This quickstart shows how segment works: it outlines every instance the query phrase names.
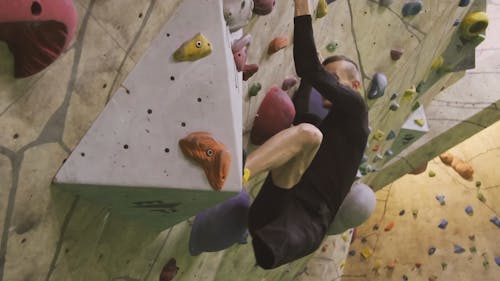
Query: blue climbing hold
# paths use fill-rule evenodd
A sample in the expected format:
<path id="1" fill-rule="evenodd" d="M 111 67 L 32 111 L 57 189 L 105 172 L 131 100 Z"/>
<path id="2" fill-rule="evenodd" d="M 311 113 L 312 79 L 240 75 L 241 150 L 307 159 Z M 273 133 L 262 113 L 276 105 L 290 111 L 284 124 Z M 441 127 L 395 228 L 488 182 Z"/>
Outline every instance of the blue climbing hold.
<path id="1" fill-rule="evenodd" d="M 443 218 L 438 226 L 439 228 L 444 229 L 447 227 L 448 223 L 448 221 L 444 219 Z"/>
<path id="2" fill-rule="evenodd" d="M 500 266 L 500 257 L 495 257 L 495 261 L 498 266 Z"/>
<path id="3" fill-rule="evenodd" d="M 460 0 L 458 6 L 461 7 L 465 7 L 469 5 L 470 4 L 470 0 Z"/>
<path id="4" fill-rule="evenodd" d="M 248 234 L 247 229 L 247 221 L 248 213 L 251 202 L 249 195 L 244 188 L 239 194 L 227 200 L 197 214 L 192 227 L 189 239 L 189 251 L 191 255 L 196 256 L 203 252 L 216 252 L 227 248 L 236 243 L 246 243 Z"/>
<path id="5" fill-rule="evenodd" d="M 473 208 L 469 205 L 465 208 L 465 212 L 469 215 L 472 216 L 473 214 Z"/>
<path id="6" fill-rule="evenodd" d="M 396 137 L 396 133 L 392 130 L 390 130 L 386 138 L 386 140 L 391 140 L 395 138 Z"/>
<path id="7" fill-rule="evenodd" d="M 442 204 L 442 206 L 446 204 L 445 200 L 445 196 L 443 195 L 436 195 L 435 199 L 436 197 L 436 200 L 440 201 L 439 202 L 441 206 Z"/>
<path id="8" fill-rule="evenodd" d="M 404 17 L 409 16 L 413 16 L 417 14 L 422 10 L 423 6 L 422 0 L 418 0 L 414 1 L 408 2 L 404 4 L 402 9 L 402 13 Z"/>
<path id="9" fill-rule="evenodd" d="M 428 255 L 433 255 L 435 253 L 436 249 L 435 247 L 430 247 L 428 250 Z"/>
<path id="10" fill-rule="evenodd" d="M 461 253 L 465 252 L 465 249 L 462 247 L 456 244 L 454 244 L 454 253 Z"/>
<path id="11" fill-rule="evenodd" d="M 496 216 L 493 217 L 489 220 L 496 225 L 496 226 L 500 228 L 500 219 Z"/>
<path id="12" fill-rule="evenodd" d="M 372 79 L 370 88 L 368 92 L 367 97 L 370 99 L 375 99 L 380 97 L 384 95 L 385 90 L 387 86 L 387 79 L 385 75 L 382 73 L 378 72 L 376 73 L 375 73 Z"/>

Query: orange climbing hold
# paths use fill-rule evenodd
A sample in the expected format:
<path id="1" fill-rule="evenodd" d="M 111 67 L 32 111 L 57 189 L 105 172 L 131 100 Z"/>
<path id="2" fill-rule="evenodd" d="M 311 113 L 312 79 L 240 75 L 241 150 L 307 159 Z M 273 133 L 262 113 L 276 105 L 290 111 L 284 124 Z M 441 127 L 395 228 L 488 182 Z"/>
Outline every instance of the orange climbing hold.
<path id="1" fill-rule="evenodd" d="M 384 230 L 386 231 L 386 232 L 391 230 L 394 226 L 394 222 L 392 221 L 390 222 L 386 225 L 386 226 Z"/>
<path id="2" fill-rule="evenodd" d="M 449 152 L 444 152 L 439 156 L 442 162 L 446 165 L 450 166 L 463 178 L 467 180 L 472 180 L 474 171 L 471 165 L 466 162 L 462 159 L 458 157 L 455 156 Z"/>
<path id="3" fill-rule="evenodd" d="M 225 145 L 218 141 L 210 134 L 206 132 L 193 132 L 179 141 L 179 145 L 184 155 L 192 159 L 203 167 L 208 180 L 212 188 L 218 191 L 221 190 L 229 173 L 229 171 L 231 160 L 230 154 Z"/>
<path id="4" fill-rule="evenodd" d="M 269 55 L 273 54 L 282 49 L 288 46 L 289 42 L 288 38 L 284 36 L 278 36 L 271 41 L 268 48 L 268 53 Z"/>

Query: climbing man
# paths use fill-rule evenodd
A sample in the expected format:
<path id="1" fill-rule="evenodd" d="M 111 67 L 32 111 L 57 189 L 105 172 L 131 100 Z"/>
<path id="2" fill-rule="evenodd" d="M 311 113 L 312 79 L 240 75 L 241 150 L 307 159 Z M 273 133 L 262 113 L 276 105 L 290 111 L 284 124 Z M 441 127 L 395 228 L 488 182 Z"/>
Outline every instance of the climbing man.
<path id="1" fill-rule="evenodd" d="M 295 0 L 294 37 L 294 56 L 296 71 L 304 83 L 310 84 L 322 95 L 329 110 L 326 116 L 317 126 L 307 123 L 300 123 L 301 114 L 305 116 L 303 103 L 308 101 L 308 93 L 302 92 L 295 100 L 298 124 L 276 134 L 247 156 L 244 180 L 265 171 L 271 171 L 250 208 L 248 223 L 257 262 L 262 268 L 271 269 L 300 258 L 313 252 L 319 247 L 338 210 L 352 185 L 366 145 L 369 132 L 367 107 L 363 98 L 358 91 L 361 86 L 361 78 L 356 63 L 344 56 L 329 57 L 322 63 L 318 60 L 313 34 L 309 4 L 309 0 Z"/>

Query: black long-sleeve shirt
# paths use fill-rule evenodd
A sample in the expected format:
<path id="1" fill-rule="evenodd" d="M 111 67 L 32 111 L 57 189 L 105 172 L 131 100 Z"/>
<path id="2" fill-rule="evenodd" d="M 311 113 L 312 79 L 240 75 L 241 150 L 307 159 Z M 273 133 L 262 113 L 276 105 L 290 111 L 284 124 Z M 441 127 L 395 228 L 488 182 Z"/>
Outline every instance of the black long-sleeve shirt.
<path id="1" fill-rule="evenodd" d="M 294 47 L 293 51 L 296 71 L 299 76 L 318 91 L 322 96 L 332 102 L 331 110 L 318 126 L 323 135 L 323 140 L 317 153 L 304 175 L 310 177 L 317 191 L 325 198 L 332 212 L 336 213 L 342 202 L 349 191 L 354 179 L 366 146 L 369 133 L 368 124 L 368 109 L 362 96 L 354 90 L 341 84 L 336 76 L 327 71 L 319 61 L 314 41 L 311 16 L 307 15 L 294 18 Z"/>

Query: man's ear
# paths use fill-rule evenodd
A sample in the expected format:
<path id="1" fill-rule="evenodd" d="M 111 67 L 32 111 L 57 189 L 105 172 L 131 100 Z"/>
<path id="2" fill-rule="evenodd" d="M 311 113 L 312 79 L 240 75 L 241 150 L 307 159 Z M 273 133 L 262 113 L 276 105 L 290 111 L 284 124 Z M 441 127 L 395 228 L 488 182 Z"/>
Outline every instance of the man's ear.
<path id="1" fill-rule="evenodd" d="M 361 87 L 361 82 L 359 80 L 353 79 L 355 80 L 351 80 L 352 87 L 356 90 L 359 90 Z"/>

